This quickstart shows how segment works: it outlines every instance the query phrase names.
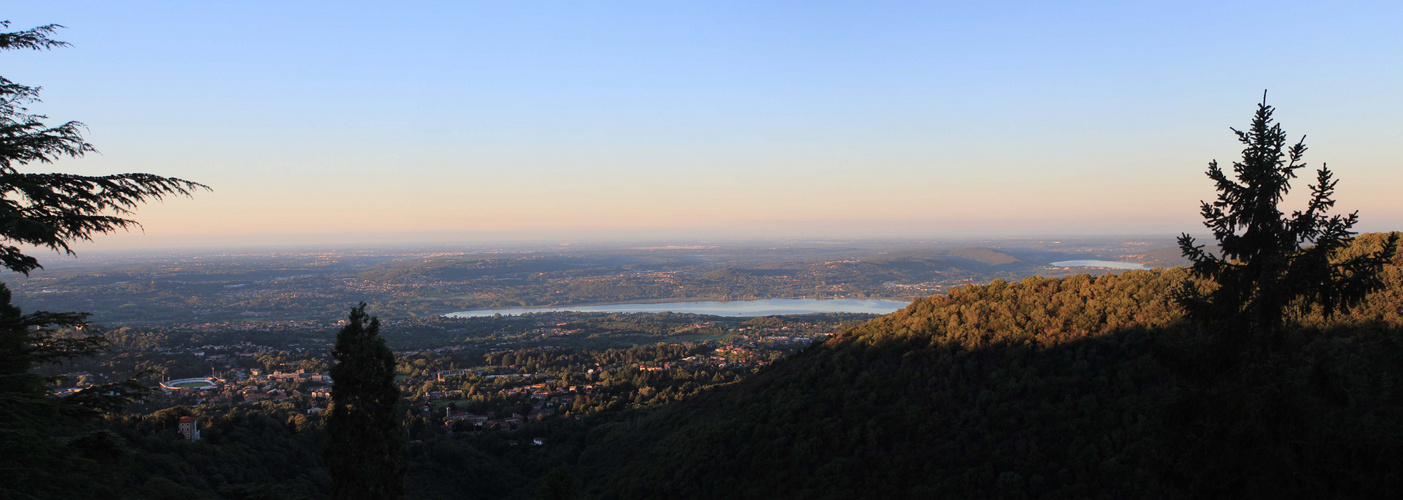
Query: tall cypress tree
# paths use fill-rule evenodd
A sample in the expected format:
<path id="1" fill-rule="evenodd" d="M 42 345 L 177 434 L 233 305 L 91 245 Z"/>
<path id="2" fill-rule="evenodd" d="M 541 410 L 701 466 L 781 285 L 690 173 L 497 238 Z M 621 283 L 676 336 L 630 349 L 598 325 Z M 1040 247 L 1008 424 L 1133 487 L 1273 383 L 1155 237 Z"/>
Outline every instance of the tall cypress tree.
<path id="1" fill-rule="evenodd" d="M 406 447 L 400 431 L 401 426 L 395 410 L 400 394 L 395 382 L 395 359 L 379 332 L 378 318 L 367 318 L 364 302 L 351 310 L 348 324 L 339 331 L 333 352 L 334 364 L 329 372 L 334 382 L 326 427 L 328 442 L 326 451 L 332 482 L 331 497 L 341 499 L 388 499 L 401 497 L 404 492 L 403 478 L 406 471 Z"/>

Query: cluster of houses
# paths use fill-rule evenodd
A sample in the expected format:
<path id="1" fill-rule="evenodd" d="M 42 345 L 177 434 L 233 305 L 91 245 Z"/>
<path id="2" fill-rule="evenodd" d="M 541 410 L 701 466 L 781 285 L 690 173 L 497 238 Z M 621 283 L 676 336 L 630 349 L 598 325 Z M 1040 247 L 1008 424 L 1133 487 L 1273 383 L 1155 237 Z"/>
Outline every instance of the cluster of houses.
<path id="1" fill-rule="evenodd" d="M 582 388 L 577 386 L 561 387 L 554 387 L 554 380 L 548 380 L 547 382 L 525 386 L 500 390 L 499 393 L 510 396 L 519 395 L 529 396 L 531 400 L 540 402 L 543 407 L 550 408 L 563 405 L 568 407 L 573 401 L 576 395 L 581 389 L 588 391 L 593 389 L 593 385 L 587 385 Z"/>
<path id="2" fill-rule="evenodd" d="M 395 351 L 396 354 L 402 356 L 428 354 L 445 354 L 462 350 L 463 346 L 461 345 L 451 345 L 442 347 L 429 349 L 403 350 Z M 393 320 L 387 320 L 386 323 L 393 323 Z"/>
<path id="3" fill-rule="evenodd" d="M 459 422 L 463 422 L 471 426 L 474 431 L 493 428 L 502 429 L 515 429 L 527 422 L 534 421 L 540 421 L 546 418 L 549 414 L 541 412 L 534 412 L 527 415 L 516 413 L 500 417 L 494 414 L 482 415 L 476 415 L 469 413 L 455 413 L 450 409 L 445 409 L 444 425 L 449 434 L 453 433 Z"/>
<path id="4" fill-rule="evenodd" d="M 753 353 L 750 350 L 743 347 L 727 345 L 727 346 L 718 347 L 715 351 L 717 355 L 749 356 Z"/>
<path id="5" fill-rule="evenodd" d="M 243 403 L 253 403 L 266 400 L 277 401 L 284 401 L 291 397 L 307 395 L 313 398 L 329 398 L 332 380 L 330 376 L 320 373 L 308 373 L 301 370 L 288 373 L 277 371 L 270 373 L 264 373 L 260 370 L 252 369 L 250 377 L 246 380 L 249 384 L 241 388 L 237 393 L 243 397 Z M 306 387 L 304 392 L 297 389 L 286 389 L 270 387 L 274 384 L 329 384 Z"/>
<path id="6" fill-rule="evenodd" d="M 445 409 L 444 422 L 450 434 L 460 421 L 470 424 L 474 430 L 495 428 L 504 429 L 513 429 L 529 421 L 540 421 L 548 416 L 550 412 L 542 410 L 559 406 L 568 406 L 573 403 L 577 394 L 590 392 L 594 389 L 593 385 L 561 387 L 554 386 L 554 379 L 541 383 L 498 390 L 499 394 L 510 396 L 526 396 L 533 404 L 533 410 L 528 414 L 513 413 L 509 416 L 498 416 L 490 411 L 488 415 L 477 415 L 465 412 L 454 412 L 451 407 Z M 427 394 L 430 400 L 448 397 L 462 397 L 462 390 L 436 391 Z M 431 406 L 425 405 L 425 412 L 430 411 Z"/>
<path id="7" fill-rule="evenodd" d="M 144 327 L 153 331 L 192 331 L 204 333 L 236 331 L 253 331 L 268 332 L 292 330 L 322 330 L 331 328 L 333 325 L 321 320 L 284 320 L 280 321 L 263 321 L 259 322 L 239 321 L 208 322 L 202 323 L 184 323 L 168 325 L 163 324 L 145 325 Z M 247 317 L 254 314 L 246 314 Z"/>
<path id="8" fill-rule="evenodd" d="M 211 377 L 165 381 L 161 385 L 168 394 L 196 397 L 198 403 L 218 403 L 237 402 L 248 404 L 264 401 L 282 401 L 305 395 L 315 398 L 330 398 L 331 376 L 320 373 L 274 371 L 268 374 L 259 369 L 242 370 L 237 369 L 230 372 L 229 380 Z"/>
<path id="9" fill-rule="evenodd" d="M 285 373 L 278 370 L 268 374 L 264 374 L 259 370 L 254 368 L 251 372 L 250 382 L 259 383 L 265 382 L 274 383 L 297 383 L 301 382 L 330 383 L 331 379 L 328 375 L 319 373 L 307 373 L 302 370 L 290 373 Z"/>
<path id="10" fill-rule="evenodd" d="M 546 327 L 533 329 L 528 332 L 529 335 L 538 335 L 542 337 L 555 336 L 562 336 L 574 334 L 582 331 L 578 329 L 565 329 L 557 326 L 555 327 Z M 559 325 L 568 325 L 568 323 L 559 323 Z"/>

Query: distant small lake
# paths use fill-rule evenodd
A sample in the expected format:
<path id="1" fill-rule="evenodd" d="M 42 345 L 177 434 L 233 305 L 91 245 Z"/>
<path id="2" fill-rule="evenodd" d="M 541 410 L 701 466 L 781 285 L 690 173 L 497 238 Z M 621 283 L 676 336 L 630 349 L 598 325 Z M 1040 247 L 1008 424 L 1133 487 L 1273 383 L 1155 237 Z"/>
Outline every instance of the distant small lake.
<path id="1" fill-rule="evenodd" d="M 710 301 L 616 304 L 469 310 L 444 314 L 450 317 L 485 317 L 497 314 L 512 315 L 531 313 L 566 311 L 618 313 L 656 313 L 667 312 L 741 317 L 820 313 L 856 313 L 887 314 L 906 307 L 908 302 L 871 299 L 764 299 L 760 300 L 742 300 L 722 302 Z"/>
<path id="2" fill-rule="evenodd" d="M 1092 267 L 1121 269 L 1144 270 L 1150 269 L 1141 264 L 1123 262 L 1096 260 L 1072 260 L 1055 262 L 1048 265 L 1056 267 Z"/>

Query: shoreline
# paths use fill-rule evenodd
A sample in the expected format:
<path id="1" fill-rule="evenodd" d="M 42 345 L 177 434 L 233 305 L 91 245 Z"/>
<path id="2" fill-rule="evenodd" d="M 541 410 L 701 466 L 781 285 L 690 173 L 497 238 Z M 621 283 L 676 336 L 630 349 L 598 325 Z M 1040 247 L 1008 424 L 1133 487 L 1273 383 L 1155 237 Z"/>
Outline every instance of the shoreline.
<path id="1" fill-rule="evenodd" d="M 647 301 L 560 305 L 489 308 L 463 310 L 440 314 L 440 316 L 457 318 L 488 317 L 498 314 L 505 316 L 514 316 L 523 314 L 570 311 L 575 312 L 627 313 L 651 313 L 672 312 L 682 314 L 691 314 L 725 316 L 748 316 L 744 310 L 727 314 L 723 311 L 712 312 L 647 310 L 643 311 L 615 311 L 583 310 L 577 308 L 596 308 L 638 306 L 644 306 L 662 304 L 720 304 L 755 303 L 773 301 L 792 301 L 798 303 L 807 303 L 837 301 L 863 301 L 888 302 L 901 305 L 891 311 L 883 312 L 861 311 L 815 311 L 769 314 L 752 314 L 756 316 L 805 314 L 851 313 L 856 314 L 888 314 L 909 305 L 910 301 L 903 301 L 875 298 L 770 298 L 766 299 L 737 299 L 727 300 L 705 299 L 651 299 Z"/>

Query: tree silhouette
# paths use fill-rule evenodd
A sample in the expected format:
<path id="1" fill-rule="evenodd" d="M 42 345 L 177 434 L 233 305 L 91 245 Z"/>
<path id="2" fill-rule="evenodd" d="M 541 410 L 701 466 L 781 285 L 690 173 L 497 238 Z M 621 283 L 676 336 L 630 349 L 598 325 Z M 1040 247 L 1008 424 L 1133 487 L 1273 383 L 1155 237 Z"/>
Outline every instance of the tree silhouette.
<path id="1" fill-rule="evenodd" d="M 0 76 L 0 240 L 0 266 L 24 274 L 41 267 L 36 258 L 24 254 L 19 245 L 31 245 L 73 254 L 69 243 L 79 240 L 90 240 L 92 235 L 141 226 L 130 217 L 136 205 L 170 195 L 189 195 L 195 189 L 209 189 L 205 185 L 181 179 L 142 173 L 132 173 L 92 176 L 57 173 L 20 173 L 16 167 L 34 163 L 51 163 L 62 157 L 79 157 L 96 150 L 82 138 L 83 123 L 71 120 L 53 127 L 45 123 L 46 115 L 30 113 L 27 106 L 39 101 L 40 88 L 18 84 Z M 0 33 L 0 50 L 22 49 L 41 50 L 69 45 L 48 37 L 60 26 L 52 24 L 18 32 Z M 0 28 L 8 28 L 9 21 L 0 21 Z"/>
<path id="2" fill-rule="evenodd" d="M 139 224 L 129 217 L 137 205 L 169 195 L 187 195 L 206 186 L 181 179 L 138 173 L 98 176 L 20 172 L 17 168 L 34 163 L 51 163 L 63 157 L 79 157 L 96 150 L 82 138 L 83 125 L 73 120 L 51 127 L 45 115 L 31 113 L 27 106 L 39 102 L 40 88 L 19 84 L 0 76 L 0 267 L 25 274 L 42 267 L 35 257 L 23 253 L 22 244 L 73 254 L 70 243 Z M 54 479 L 64 471 L 77 475 L 84 467 L 81 451 L 73 447 L 84 439 L 70 440 L 66 446 L 53 439 L 51 427 L 59 416 L 80 416 L 113 411 L 150 391 L 132 380 L 94 386 L 57 400 L 48 395 L 53 381 L 29 372 L 36 365 L 92 355 L 107 346 L 102 335 L 83 335 L 87 314 L 39 312 L 26 314 L 11 304 L 11 292 L 0 283 L 0 423 L 4 438 L 0 443 L 0 497 L 61 496 L 82 494 L 81 488 L 91 482 L 66 482 Z M 23 31 L 0 33 L 0 50 L 45 50 L 69 45 L 49 37 L 61 26 L 51 24 Z M 9 21 L 0 21 L 0 29 L 9 28 Z"/>
<path id="3" fill-rule="evenodd" d="M 1286 133 L 1272 119 L 1274 108 L 1266 104 L 1265 95 L 1247 131 L 1232 129 L 1244 147 L 1241 161 L 1233 162 L 1234 181 L 1213 160 L 1206 175 L 1215 182 L 1218 195 L 1214 202 L 1202 202 L 1201 213 L 1221 251 L 1212 254 L 1185 232 L 1177 239 L 1182 252 L 1192 263 L 1193 274 L 1212 283 L 1206 286 L 1186 285 L 1176 297 L 1196 323 L 1218 325 L 1222 341 L 1239 347 L 1249 342 L 1269 351 L 1277 349 L 1291 307 L 1320 307 L 1326 316 L 1353 306 L 1369 292 L 1382 286 L 1378 272 L 1391 256 L 1398 234 L 1394 234 L 1383 250 L 1335 262 L 1331 257 L 1352 240 L 1359 213 L 1328 215 L 1334 205 L 1335 179 L 1325 164 L 1317 172 L 1306 209 L 1286 215 L 1278 206 L 1289 192 L 1297 170 L 1306 166 L 1302 159 L 1306 150 L 1304 139 L 1287 148 Z"/>
<path id="4" fill-rule="evenodd" d="M 39 102 L 39 87 L 21 85 L 0 76 L 0 266 L 23 275 L 42 267 L 34 256 L 26 255 L 19 245 L 43 247 L 72 254 L 70 244 L 77 240 L 89 240 L 95 235 L 140 225 L 129 217 L 137 205 L 169 195 L 190 195 L 193 190 L 209 187 L 186 180 L 141 173 L 88 176 L 57 173 L 22 173 L 16 168 L 33 163 L 50 163 L 62 157 L 80 157 L 95 150 L 81 135 L 82 124 L 73 120 L 53 127 L 44 123 L 48 116 L 30 113 L 26 106 Z M 5 390 L 47 391 L 47 383 L 40 383 L 27 371 L 36 363 L 49 363 L 91 355 L 106 346 L 104 337 L 54 338 L 55 329 L 86 327 L 86 313 L 36 313 L 25 315 L 9 304 L 11 293 L 0 283 L 0 309 L 5 320 L 0 322 L 0 372 Z M 0 33 L 0 51 L 20 49 L 43 50 L 69 45 L 49 37 L 61 26 L 52 24 L 18 32 Z M 140 391 L 136 385 L 127 382 L 101 387 L 72 396 L 68 401 L 90 410 L 110 410 L 121 401 L 105 397 Z M 9 28 L 9 21 L 0 21 L 0 29 Z M 69 407 L 65 412 L 81 412 L 81 408 Z"/>
<path id="5" fill-rule="evenodd" d="M 1186 233 L 1178 239 L 1182 253 L 1193 262 L 1190 279 L 1176 291 L 1175 298 L 1198 328 L 1189 335 L 1174 337 L 1161 346 L 1161 361 L 1192 382 L 1184 393 L 1170 403 L 1165 420 L 1171 430 L 1170 441 L 1189 444 L 1185 455 L 1171 461 L 1195 497 L 1284 497 L 1318 490 L 1352 467 L 1342 450 L 1354 446 L 1387 456 L 1397 452 L 1391 440 L 1367 439 L 1390 444 L 1371 447 L 1359 434 L 1339 434 L 1340 422 L 1320 418 L 1345 400 L 1336 375 L 1346 368 L 1319 352 L 1306 353 L 1312 336 L 1295 321 L 1304 317 L 1326 318 L 1355 305 L 1368 293 L 1383 286 L 1380 270 L 1391 260 L 1399 235 L 1392 233 L 1381 250 L 1344 257 L 1341 251 L 1352 242 L 1359 213 L 1330 215 L 1337 181 L 1324 165 L 1318 171 L 1305 209 L 1286 214 L 1279 207 L 1304 164 L 1305 138 L 1288 147 L 1286 136 L 1263 98 L 1247 131 L 1233 130 L 1244 147 L 1241 161 L 1233 162 L 1233 179 L 1214 160 L 1206 173 L 1219 191 L 1215 202 L 1202 202 L 1201 213 L 1218 244 L 1218 252 L 1209 252 Z"/>
<path id="6" fill-rule="evenodd" d="M 366 318 L 364 302 L 351 310 L 348 324 L 339 331 L 333 353 L 335 363 L 330 370 L 333 386 L 326 428 L 328 444 L 326 452 L 332 481 L 331 497 L 345 499 L 384 499 L 401 497 L 404 491 L 403 478 L 407 468 L 406 450 L 395 409 L 400 393 L 394 381 L 396 360 L 380 335 L 378 318 Z"/>

